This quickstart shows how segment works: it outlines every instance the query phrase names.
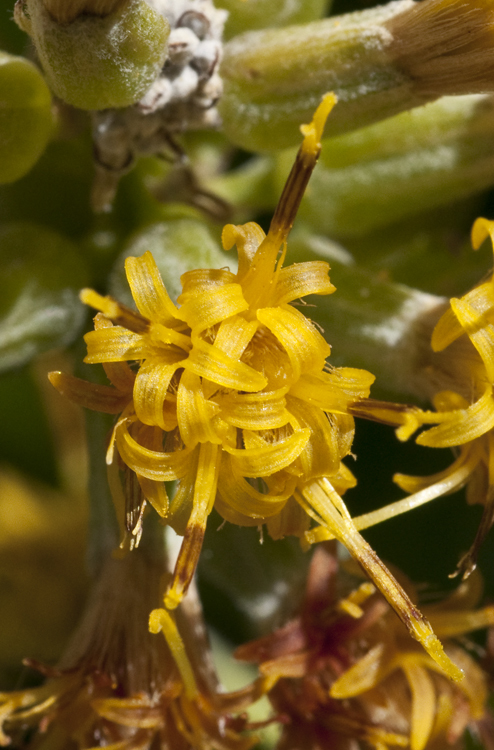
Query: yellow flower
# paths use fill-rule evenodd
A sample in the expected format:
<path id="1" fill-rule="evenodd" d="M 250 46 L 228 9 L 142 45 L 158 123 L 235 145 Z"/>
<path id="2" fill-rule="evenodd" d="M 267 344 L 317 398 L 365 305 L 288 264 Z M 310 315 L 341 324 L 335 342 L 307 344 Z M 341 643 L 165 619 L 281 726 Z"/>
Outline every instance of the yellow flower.
<path id="1" fill-rule="evenodd" d="M 360 741 L 379 749 L 410 746 L 411 750 L 457 745 L 466 727 L 482 732 L 482 722 L 487 716 L 487 676 L 465 650 L 451 640 L 470 631 L 490 625 L 494 622 L 494 607 L 474 609 L 481 592 L 480 576 L 474 576 L 442 603 L 428 607 L 426 611 L 438 634 L 446 639 L 446 649 L 466 673 L 459 686 L 446 679 L 435 662 L 405 635 L 384 599 L 371 583 L 363 583 L 344 597 L 339 594 L 338 567 L 334 548 L 321 544 L 314 554 L 309 575 L 306 598 L 299 616 L 274 633 L 237 649 L 237 658 L 258 663 L 262 674 L 276 682 L 269 692 L 269 698 L 284 725 L 280 749 L 333 747 L 350 750 Z"/>
<path id="2" fill-rule="evenodd" d="M 148 611 L 158 603 L 161 579 L 167 570 L 159 555 L 140 549 L 122 559 L 110 559 L 104 566 L 81 624 L 58 668 L 47 668 L 28 661 L 48 678 L 44 686 L 8 693 L 0 693 L 0 746 L 8 746 L 12 740 L 19 747 L 34 747 L 38 750 L 87 750 L 104 747 L 110 750 L 248 750 L 256 741 L 255 737 L 240 736 L 246 721 L 230 714 L 245 708 L 256 695 L 257 684 L 235 694 L 221 694 L 212 666 L 206 637 L 197 602 L 189 597 L 177 613 L 185 641 L 185 645 L 174 623 L 170 623 L 171 643 L 181 652 L 178 664 L 163 638 L 155 638 L 147 629 Z"/>
<path id="3" fill-rule="evenodd" d="M 287 241 L 299 204 L 320 151 L 320 140 L 326 118 L 335 101 L 334 95 L 326 95 L 311 124 L 302 128 L 304 139 L 284 189 L 267 235 L 254 222 L 241 226 L 226 225 L 222 237 L 225 250 L 237 245 L 239 262 L 237 274 L 226 269 L 189 271 L 182 276 L 182 291 L 176 306 L 170 299 L 150 252 L 126 261 L 127 277 L 138 312 L 87 289 L 81 295 L 83 301 L 102 311 L 96 318 L 96 330 L 86 335 L 87 363 L 103 363 L 115 388 L 84 384 L 57 373 L 51 376 L 55 385 L 87 406 L 119 414 L 107 458 L 112 463 L 114 444 L 126 471 L 137 477 L 144 497 L 173 528 L 184 537 L 172 581 L 164 600 L 168 610 L 178 605 L 196 569 L 208 516 L 214 506 L 226 521 L 246 526 L 266 525 L 274 539 L 291 533 L 304 539 L 312 518 L 343 543 L 384 593 L 409 630 L 454 678 L 459 679 L 462 673 L 449 662 L 431 628 L 356 529 L 340 495 L 356 481 L 340 460 L 350 452 L 355 428 L 350 405 L 367 397 L 374 376 L 363 370 L 330 367 L 326 362 L 331 349 L 315 325 L 290 303 L 308 294 L 328 295 L 335 290 L 328 277 L 329 265 L 321 260 L 283 267 Z M 126 527 L 138 538 L 144 505 L 138 492 L 140 506 L 130 509 L 114 481 L 119 518 L 126 514 Z M 163 483 L 177 479 L 179 484 L 173 499 L 169 502 Z M 127 364 L 137 362 L 136 372 Z"/>
<path id="4" fill-rule="evenodd" d="M 435 424 L 432 428 L 420 433 L 416 440 L 418 444 L 431 447 L 449 447 L 458 449 L 455 461 L 446 469 L 431 476 L 419 477 L 396 474 L 393 480 L 411 496 L 379 510 L 354 519 L 357 527 L 363 529 L 466 486 L 468 503 L 480 503 L 484 505 L 483 515 L 471 549 L 460 559 L 455 575 L 462 572 L 464 579 L 475 569 L 479 549 L 494 521 L 494 283 L 493 276 L 460 298 L 451 298 L 449 307 L 435 326 L 431 342 L 432 350 L 443 358 L 435 365 L 434 359 L 429 369 L 431 381 L 447 378 L 455 388 L 438 392 L 432 400 L 436 411 L 423 411 L 415 407 L 394 416 L 398 437 L 404 441 L 421 426 Z M 494 245 L 494 222 L 479 217 L 472 228 L 472 243 L 475 250 L 489 237 Z M 328 538 L 321 529 L 313 540 Z M 358 410 L 365 417 L 366 407 L 365 401 Z M 388 423 L 393 423 L 393 415 L 388 411 Z"/>

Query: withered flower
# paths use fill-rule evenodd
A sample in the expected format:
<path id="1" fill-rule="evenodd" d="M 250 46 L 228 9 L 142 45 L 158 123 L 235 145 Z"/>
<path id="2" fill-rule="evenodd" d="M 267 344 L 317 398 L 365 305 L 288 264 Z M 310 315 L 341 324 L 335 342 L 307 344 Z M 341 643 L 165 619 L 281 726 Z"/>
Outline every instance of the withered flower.
<path id="1" fill-rule="evenodd" d="M 261 673 L 277 681 L 269 693 L 269 698 L 283 727 L 279 750 L 334 748 L 352 750 L 360 746 L 379 748 L 410 746 L 411 750 L 429 748 L 462 747 L 461 739 L 466 727 L 482 733 L 489 724 L 487 710 L 487 677 L 467 651 L 452 640 L 456 637 L 494 623 L 494 606 L 474 609 L 483 588 L 479 575 L 474 576 L 443 602 L 424 608 L 437 634 L 445 640 L 445 650 L 464 671 L 464 680 L 457 685 L 446 679 L 436 663 L 406 636 L 383 597 L 369 581 L 349 589 L 349 576 L 338 569 L 335 548 L 325 543 L 316 548 L 310 569 L 306 598 L 299 616 L 274 633 L 238 648 L 237 658 L 259 664 Z"/>

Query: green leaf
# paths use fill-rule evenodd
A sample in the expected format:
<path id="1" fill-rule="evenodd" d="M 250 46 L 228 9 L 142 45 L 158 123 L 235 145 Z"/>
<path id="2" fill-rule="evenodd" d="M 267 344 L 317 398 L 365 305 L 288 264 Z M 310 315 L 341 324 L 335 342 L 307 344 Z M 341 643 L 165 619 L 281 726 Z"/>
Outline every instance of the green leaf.
<path id="1" fill-rule="evenodd" d="M 85 316 L 84 309 L 78 298 L 78 289 L 87 282 L 86 268 L 75 247 L 69 240 L 58 234 L 41 226 L 25 224 L 11 224 L 0 229 L 0 244 L 2 248 L 2 264 L 0 268 L 0 282 L 2 290 L 0 305 L 0 370 L 5 370 L 22 365 L 39 353 L 48 349 L 70 343 L 81 328 Z"/>

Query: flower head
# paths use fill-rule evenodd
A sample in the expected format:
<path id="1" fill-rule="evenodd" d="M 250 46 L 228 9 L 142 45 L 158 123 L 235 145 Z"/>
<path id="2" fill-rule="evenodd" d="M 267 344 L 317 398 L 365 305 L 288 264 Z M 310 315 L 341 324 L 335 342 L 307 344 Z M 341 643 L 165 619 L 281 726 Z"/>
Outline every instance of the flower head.
<path id="1" fill-rule="evenodd" d="M 126 261 L 127 276 L 138 312 L 87 289 L 80 297 L 102 313 L 96 317 L 96 330 L 85 337 L 88 349 L 87 363 L 103 363 L 114 388 L 81 384 L 57 373 L 51 377 L 55 385 L 87 406 L 119 414 L 108 454 L 108 463 L 114 461 L 114 444 L 125 471 L 138 479 L 144 497 L 184 539 L 164 604 L 168 610 L 177 606 L 190 583 L 197 564 L 208 516 L 214 506 L 226 521 L 246 526 L 265 524 L 275 539 L 292 533 L 304 540 L 312 517 L 347 547 L 390 601 L 409 630 L 454 678 L 462 675 L 447 658 L 427 622 L 357 530 L 340 495 L 356 481 L 341 461 L 350 451 L 355 429 L 350 405 L 367 397 L 374 376 L 363 370 L 331 368 L 326 361 L 331 349 L 316 326 L 290 303 L 308 294 L 327 295 L 335 290 L 328 277 L 329 264 L 317 261 L 283 267 L 287 239 L 303 194 L 318 157 L 323 126 L 336 97 L 327 94 L 310 124 L 302 128 L 304 139 L 266 235 L 254 222 L 241 226 L 227 225 L 223 232 L 223 247 L 238 246 L 239 264 L 236 275 L 228 269 L 187 271 L 182 277 L 182 291 L 176 306 L 169 297 L 150 252 Z M 126 503 L 124 524 L 134 537 L 139 537 L 143 506 L 130 508 Z M 170 503 L 163 483 L 177 479 L 180 484 Z M 123 500 L 117 500 L 120 518 L 125 510 Z"/>
<path id="2" fill-rule="evenodd" d="M 446 469 L 428 477 L 416 477 L 398 474 L 393 478 L 399 486 L 411 494 L 407 498 L 354 520 L 359 528 L 365 528 L 459 489 L 467 485 L 467 502 L 484 504 L 484 510 L 478 530 L 471 548 L 460 560 L 455 575 L 461 572 L 465 578 L 475 569 L 479 549 L 494 520 L 494 276 L 489 278 L 460 298 L 452 298 L 449 306 L 437 323 L 432 334 L 431 346 L 435 353 L 428 368 L 431 383 L 447 380 L 449 390 L 438 390 L 433 398 L 435 411 L 426 411 L 413 407 L 399 415 L 395 422 L 400 424 L 396 433 L 400 439 L 406 439 L 421 426 L 436 425 L 420 433 L 416 440 L 418 444 L 431 447 L 449 447 L 457 449 L 457 459 Z M 494 222 L 479 217 L 472 228 L 472 243 L 477 250 L 488 236 L 494 244 Z M 366 403 L 359 406 L 359 413 L 366 414 Z"/>
<path id="3" fill-rule="evenodd" d="M 279 747 L 283 749 L 333 747 L 349 750 L 357 746 L 355 741 L 379 749 L 410 746 L 411 750 L 457 745 L 467 725 L 476 731 L 487 714 L 487 676 L 465 650 L 454 643 L 452 639 L 474 629 L 485 627 L 494 621 L 494 608 L 475 609 L 482 584 L 479 577 L 472 578 L 442 603 L 428 607 L 427 612 L 438 634 L 446 638 L 446 649 L 464 669 L 465 678 L 459 686 L 444 678 L 436 663 L 403 633 L 382 595 L 368 581 L 350 589 L 347 581 L 339 572 L 334 548 L 321 544 L 315 551 L 310 570 L 306 598 L 300 615 L 272 634 L 237 649 L 237 658 L 258 663 L 261 673 L 276 682 L 269 692 L 269 698 L 284 728 Z"/>
<path id="4" fill-rule="evenodd" d="M 175 624 L 171 624 L 174 643 L 178 643 L 181 657 L 177 667 L 174 656 L 163 638 L 155 638 L 147 629 L 149 609 L 159 602 L 160 580 L 165 572 L 165 566 L 141 548 L 133 555 L 107 561 L 79 629 L 57 669 L 31 663 L 49 678 L 42 687 L 0 694 L 0 746 L 8 746 L 12 740 L 20 740 L 36 729 L 31 746 L 51 750 L 110 748 L 114 750 L 204 750 L 247 750 L 256 740 L 239 734 L 245 722 L 230 715 L 232 711 L 245 708 L 250 696 L 249 689 L 239 694 L 221 694 L 210 660 L 207 641 L 197 605 L 192 597 L 177 614 L 185 640 L 184 644 Z"/>

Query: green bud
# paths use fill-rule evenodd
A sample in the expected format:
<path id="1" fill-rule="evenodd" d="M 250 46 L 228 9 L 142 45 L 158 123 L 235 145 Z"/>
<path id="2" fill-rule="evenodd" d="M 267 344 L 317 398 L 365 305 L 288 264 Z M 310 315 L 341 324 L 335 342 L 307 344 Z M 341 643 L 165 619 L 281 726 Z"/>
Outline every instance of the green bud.
<path id="1" fill-rule="evenodd" d="M 129 0 L 105 17 L 82 13 L 69 23 L 60 23 L 49 13 L 41 0 L 18 0 L 15 9 L 15 20 L 32 38 L 48 81 L 55 94 L 68 103 L 81 109 L 94 110 L 128 106 L 138 101 L 158 76 L 167 55 L 167 44 L 170 28 L 168 22 L 144 0 Z"/>
<path id="2" fill-rule="evenodd" d="M 45 149 L 53 128 L 53 119 L 51 107 L 51 94 L 42 76 L 36 67 L 25 59 L 0 52 L 0 183 L 10 183 L 25 175 L 35 164 Z"/>
<path id="3" fill-rule="evenodd" d="M 226 44 L 221 69 L 225 90 L 220 106 L 225 132 L 234 144 L 251 151 L 274 150 L 299 144 L 299 125 L 311 121 L 313 111 L 324 94 L 332 90 L 339 100 L 324 130 L 327 136 L 336 135 L 365 126 L 447 95 L 488 93 L 494 91 L 494 6 L 484 0 L 428 0 L 424 2 L 398 0 L 376 8 L 278 29 L 264 29 L 239 35 Z"/>
<path id="4" fill-rule="evenodd" d="M 225 31 L 227 39 L 248 30 L 272 27 L 286 26 L 290 24 L 303 24 L 324 17 L 329 11 L 332 0 L 247 0 L 217 0 L 216 5 L 229 11 L 229 17 L 226 24 Z"/>
<path id="5" fill-rule="evenodd" d="M 0 307 L 0 354 L 1 370 L 6 370 L 23 364 L 42 351 L 70 343 L 77 334 L 84 320 L 85 311 L 78 299 L 78 289 L 87 282 L 86 267 L 70 241 L 57 233 L 38 225 L 20 224 L 5 225 L 0 232 L 0 243 L 2 250 L 2 263 L 0 269 L 0 281 L 2 292 Z"/>

